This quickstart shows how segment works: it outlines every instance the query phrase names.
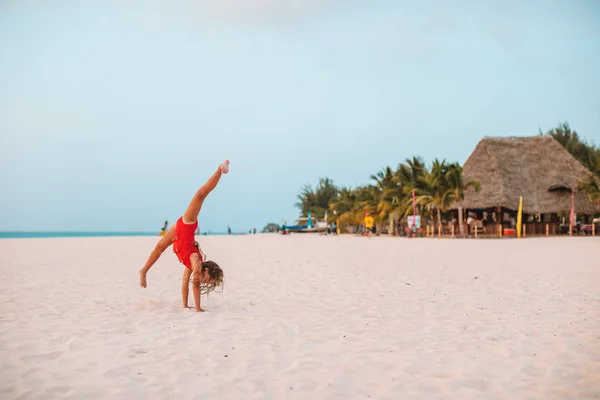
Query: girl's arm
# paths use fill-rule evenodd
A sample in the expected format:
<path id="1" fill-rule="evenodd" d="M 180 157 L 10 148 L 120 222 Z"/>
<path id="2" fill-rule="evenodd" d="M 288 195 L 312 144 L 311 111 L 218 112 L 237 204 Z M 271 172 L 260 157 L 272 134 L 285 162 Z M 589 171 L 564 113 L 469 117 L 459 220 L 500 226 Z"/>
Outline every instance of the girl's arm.
<path id="1" fill-rule="evenodd" d="M 192 289 L 196 311 L 199 312 L 205 312 L 201 307 L 200 285 L 201 281 L 202 266 L 202 261 L 198 259 L 194 263 L 194 267 L 192 277 Z"/>

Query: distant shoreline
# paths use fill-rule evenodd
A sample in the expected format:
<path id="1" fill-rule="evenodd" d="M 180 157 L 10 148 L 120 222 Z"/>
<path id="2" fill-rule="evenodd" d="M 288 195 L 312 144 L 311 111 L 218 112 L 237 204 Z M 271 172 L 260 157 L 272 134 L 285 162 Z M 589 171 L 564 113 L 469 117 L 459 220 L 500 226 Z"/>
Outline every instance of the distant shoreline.
<path id="1" fill-rule="evenodd" d="M 0 239 L 11 239 L 20 238 L 24 239 L 31 238 L 67 238 L 90 237 L 128 237 L 151 236 L 159 237 L 158 232 L 88 232 L 66 231 L 36 231 L 38 232 L 30 231 L 0 231 Z M 211 232 L 202 232 L 195 236 L 204 236 L 227 235 L 227 233 Z M 237 232 L 235 235 L 239 235 Z"/>

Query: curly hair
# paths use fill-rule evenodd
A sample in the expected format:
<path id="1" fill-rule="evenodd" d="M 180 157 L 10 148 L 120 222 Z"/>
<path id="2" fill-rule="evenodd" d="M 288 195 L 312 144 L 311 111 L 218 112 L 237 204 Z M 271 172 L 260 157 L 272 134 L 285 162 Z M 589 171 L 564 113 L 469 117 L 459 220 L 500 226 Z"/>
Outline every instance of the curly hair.
<path id="1" fill-rule="evenodd" d="M 213 261 L 206 261 L 201 263 L 201 273 L 203 274 L 207 271 L 210 278 L 210 282 L 205 282 L 195 283 L 192 281 L 193 284 L 197 284 L 200 288 L 200 295 L 207 294 L 213 291 L 218 287 L 221 286 L 221 293 L 224 286 L 224 276 L 223 271 L 217 263 Z"/>

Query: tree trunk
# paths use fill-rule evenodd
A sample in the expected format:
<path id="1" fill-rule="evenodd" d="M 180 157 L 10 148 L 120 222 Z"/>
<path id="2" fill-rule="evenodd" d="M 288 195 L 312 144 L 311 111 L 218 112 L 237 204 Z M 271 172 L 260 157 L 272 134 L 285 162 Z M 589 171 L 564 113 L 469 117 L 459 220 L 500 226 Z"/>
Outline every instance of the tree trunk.
<path id="1" fill-rule="evenodd" d="M 463 211 L 462 207 L 459 207 L 458 209 L 459 231 L 460 237 L 465 237 L 465 230 L 463 222 Z"/>
<path id="2" fill-rule="evenodd" d="M 441 215 L 441 211 L 438 207 L 437 211 L 438 227 L 438 236 L 441 235 L 442 224 Z"/>
<path id="3" fill-rule="evenodd" d="M 391 213 L 390 212 L 388 219 L 389 224 L 388 231 L 388 236 L 395 235 L 394 226 L 394 215 Z"/>

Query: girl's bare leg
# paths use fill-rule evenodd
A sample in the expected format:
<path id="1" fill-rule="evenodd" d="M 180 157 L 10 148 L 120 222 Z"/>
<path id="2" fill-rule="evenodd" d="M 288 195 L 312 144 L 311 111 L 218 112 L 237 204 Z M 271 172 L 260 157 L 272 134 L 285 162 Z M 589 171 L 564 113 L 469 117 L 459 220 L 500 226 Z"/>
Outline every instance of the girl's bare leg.
<path id="1" fill-rule="evenodd" d="M 183 307 L 185 308 L 189 308 L 188 305 L 189 287 L 190 277 L 192 273 L 192 270 L 184 266 L 184 270 L 182 282 L 182 295 Z"/>
<path id="2" fill-rule="evenodd" d="M 175 225 L 173 225 L 159 241 L 155 246 L 143 268 L 139 270 L 140 285 L 143 289 L 147 287 L 147 280 L 146 275 L 149 270 L 156 262 L 168 247 L 172 244 L 175 230 Z"/>
<path id="3" fill-rule="evenodd" d="M 200 211 L 204 200 L 217 185 L 223 173 L 228 173 L 229 161 L 226 161 L 221 164 L 217 170 L 201 188 L 197 191 L 185 212 L 182 219 L 184 224 L 194 224 L 197 220 Z"/>

